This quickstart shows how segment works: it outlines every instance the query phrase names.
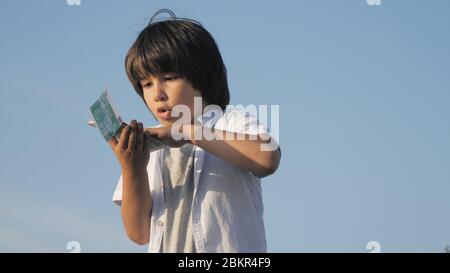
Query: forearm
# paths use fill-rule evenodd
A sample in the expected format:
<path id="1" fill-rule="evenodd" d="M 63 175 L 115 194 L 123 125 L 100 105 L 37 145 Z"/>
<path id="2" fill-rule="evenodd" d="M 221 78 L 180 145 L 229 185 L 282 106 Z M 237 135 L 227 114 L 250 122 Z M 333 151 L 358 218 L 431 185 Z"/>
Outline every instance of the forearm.
<path id="1" fill-rule="evenodd" d="M 235 165 L 243 169 L 251 171 L 254 174 L 259 177 L 267 176 L 273 173 L 278 167 L 280 159 L 280 154 L 279 149 L 272 151 L 263 151 L 260 146 L 268 143 L 272 140 L 262 140 L 260 136 L 251 136 L 257 139 L 250 138 L 250 135 L 239 134 L 237 133 L 220 130 L 211 129 L 211 137 L 207 139 L 203 136 L 199 139 L 200 133 L 203 129 L 203 127 L 196 125 L 190 125 L 186 128 L 189 133 L 189 137 L 192 143 L 222 159 Z"/>
<path id="2" fill-rule="evenodd" d="M 142 245 L 148 243 L 150 231 L 150 218 L 152 206 L 152 201 L 148 181 L 148 175 L 146 171 L 138 173 L 123 171 L 122 174 L 123 183 L 122 188 L 122 205 L 121 210 L 122 218 L 128 237 L 136 243 Z"/>

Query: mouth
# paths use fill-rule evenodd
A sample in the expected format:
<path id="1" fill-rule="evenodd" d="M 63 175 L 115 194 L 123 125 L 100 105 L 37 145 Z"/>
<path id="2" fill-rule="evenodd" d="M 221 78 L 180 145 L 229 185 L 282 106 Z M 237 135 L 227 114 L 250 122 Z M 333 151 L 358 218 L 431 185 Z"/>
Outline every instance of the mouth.
<path id="1" fill-rule="evenodd" d="M 171 117 L 171 112 L 170 108 L 166 107 L 159 107 L 157 110 L 157 116 L 161 119 L 165 120 L 169 120 L 173 117 Z"/>

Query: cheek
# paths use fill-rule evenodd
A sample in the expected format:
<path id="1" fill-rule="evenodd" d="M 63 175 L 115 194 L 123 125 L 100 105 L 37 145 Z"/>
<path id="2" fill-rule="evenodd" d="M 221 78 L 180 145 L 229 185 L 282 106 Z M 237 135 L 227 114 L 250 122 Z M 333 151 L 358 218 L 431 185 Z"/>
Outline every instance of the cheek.
<path id="1" fill-rule="evenodd" d="M 169 96 L 169 100 L 171 105 L 187 105 L 189 106 L 191 104 L 190 99 L 189 91 L 185 89 L 180 88 L 178 89 L 174 89 L 173 92 L 171 92 Z"/>
<path id="2" fill-rule="evenodd" d="M 145 90 L 143 90 L 143 94 L 142 92 L 145 101 L 147 101 L 145 102 L 149 101 L 150 97 L 150 92 L 149 92 Z"/>
<path id="3" fill-rule="evenodd" d="M 192 93 L 190 92 L 185 92 L 183 95 L 182 99 L 184 104 L 188 106 L 188 107 L 192 107 L 194 103 L 194 97 Z"/>
<path id="4" fill-rule="evenodd" d="M 184 90 L 182 94 L 180 94 L 180 100 L 182 100 L 182 103 L 189 106 L 189 107 L 193 107 L 194 103 L 194 98 L 200 96 L 200 92 L 199 92 L 195 90 L 189 85 L 190 86 L 185 86 Z"/>
<path id="5" fill-rule="evenodd" d="M 153 111 L 153 103 L 149 94 L 147 93 L 149 92 L 145 93 L 144 94 L 144 100 L 146 104 L 148 107 L 149 108 Z"/>

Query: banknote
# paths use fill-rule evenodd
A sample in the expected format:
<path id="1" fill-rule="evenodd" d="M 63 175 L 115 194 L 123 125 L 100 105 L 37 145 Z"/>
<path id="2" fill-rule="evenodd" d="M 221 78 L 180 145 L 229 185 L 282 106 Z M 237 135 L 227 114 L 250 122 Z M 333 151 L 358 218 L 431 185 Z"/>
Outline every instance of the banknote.
<path id="1" fill-rule="evenodd" d="M 93 119 L 91 119 L 86 123 L 89 125 L 98 128 L 104 139 L 108 142 L 113 136 L 119 141 L 121 132 L 126 123 L 122 121 L 122 119 L 119 114 L 112 100 L 108 90 L 105 90 L 101 95 L 94 103 L 90 108 Z M 152 152 L 159 149 L 164 147 L 165 145 L 162 141 L 154 137 L 150 136 L 145 136 L 145 147 Z"/>
<path id="2" fill-rule="evenodd" d="M 108 90 L 105 90 L 101 95 L 90 107 L 90 110 L 96 125 L 96 126 L 106 141 L 109 141 L 113 137 L 119 138 L 122 125 L 122 120 L 118 112 L 113 103 Z"/>

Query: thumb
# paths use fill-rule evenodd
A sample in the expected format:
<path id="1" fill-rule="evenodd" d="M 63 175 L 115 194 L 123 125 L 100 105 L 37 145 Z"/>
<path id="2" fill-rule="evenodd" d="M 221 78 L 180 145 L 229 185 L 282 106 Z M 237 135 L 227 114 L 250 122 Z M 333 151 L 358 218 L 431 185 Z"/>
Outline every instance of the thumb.
<path id="1" fill-rule="evenodd" d="M 149 135 L 153 137 L 160 138 L 161 132 L 161 128 L 153 128 L 149 127 L 151 128 L 145 128 L 144 130 L 146 133 L 147 131 Z"/>

